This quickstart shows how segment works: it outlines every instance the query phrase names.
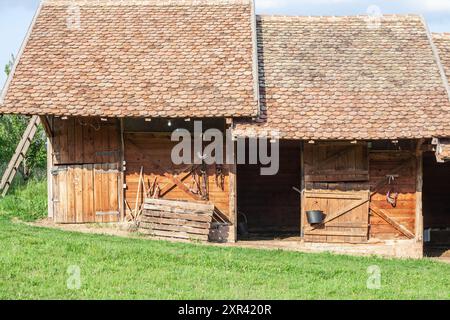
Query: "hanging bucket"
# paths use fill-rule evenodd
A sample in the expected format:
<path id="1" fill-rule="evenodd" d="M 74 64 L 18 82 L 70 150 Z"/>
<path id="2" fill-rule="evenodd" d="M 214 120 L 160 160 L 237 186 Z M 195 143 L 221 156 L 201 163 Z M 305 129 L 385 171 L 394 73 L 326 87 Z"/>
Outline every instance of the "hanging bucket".
<path id="1" fill-rule="evenodd" d="M 325 216 L 323 211 L 317 210 L 314 210 L 310 211 L 306 211 L 307 219 L 308 223 L 311 224 L 319 224 L 323 223 Z"/>

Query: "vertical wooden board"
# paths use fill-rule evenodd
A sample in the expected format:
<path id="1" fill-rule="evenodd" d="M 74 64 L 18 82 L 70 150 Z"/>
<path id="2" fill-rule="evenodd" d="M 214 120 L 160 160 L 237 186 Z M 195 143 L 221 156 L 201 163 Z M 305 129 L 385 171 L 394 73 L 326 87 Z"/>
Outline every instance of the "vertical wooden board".
<path id="1" fill-rule="evenodd" d="M 83 137 L 83 127 L 80 123 L 80 121 L 76 118 L 74 118 L 74 142 L 71 148 L 75 149 L 74 150 L 74 162 L 72 163 L 85 163 L 84 154 L 84 142 L 85 144 Z"/>
<path id="2" fill-rule="evenodd" d="M 98 222 L 117 222 L 119 219 L 119 195 L 119 179 L 118 164 L 96 164 L 94 172 L 94 196 L 95 220 Z"/>
<path id="3" fill-rule="evenodd" d="M 60 149 L 61 127 L 59 124 L 59 120 L 58 118 L 54 118 L 52 119 L 53 123 L 53 132 L 54 134 L 51 140 L 52 140 L 52 157 L 53 165 L 59 164 L 61 159 L 60 158 L 60 153 L 59 155 Z"/>
<path id="4" fill-rule="evenodd" d="M 67 212 L 66 223 L 74 223 L 76 222 L 75 199 L 76 201 L 75 193 L 76 195 L 75 188 L 75 171 L 73 166 L 68 167 L 67 176 Z"/>
<path id="5" fill-rule="evenodd" d="M 70 163 L 76 163 L 76 155 L 75 134 L 75 118 L 70 118 L 66 119 L 67 129 L 67 151 L 68 157 L 67 161 Z"/>
<path id="6" fill-rule="evenodd" d="M 104 152 L 104 136 L 105 138 L 104 132 L 100 127 L 98 130 L 94 130 L 93 134 L 94 136 L 94 162 L 98 164 L 100 164 L 104 162 L 104 158 L 102 154 L 103 150 Z"/>
<path id="7" fill-rule="evenodd" d="M 61 129 L 59 137 L 59 150 L 57 151 L 59 155 L 59 164 L 68 163 L 69 159 L 68 154 L 68 139 L 67 120 L 60 120 L 61 124 Z"/>
<path id="8" fill-rule="evenodd" d="M 67 204 L 68 200 L 67 191 L 67 170 L 63 170 L 65 171 L 58 171 L 56 174 L 56 182 L 55 187 L 58 191 L 58 197 L 56 201 L 56 208 L 57 210 L 56 214 L 57 220 L 55 220 L 59 223 L 63 223 L 66 222 L 67 216 Z"/>
<path id="9" fill-rule="evenodd" d="M 53 167 L 53 149 L 52 142 L 53 138 L 49 137 L 51 138 L 47 138 L 47 190 L 48 212 L 48 218 L 53 218 L 54 216 L 54 212 L 53 201 L 54 193 L 53 189 L 54 181 L 51 171 Z"/>
<path id="10" fill-rule="evenodd" d="M 82 128 L 83 132 L 83 154 L 84 162 L 87 163 L 94 163 L 95 161 L 95 157 L 94 155 L 95 151 L 94 147 L 95 147 L 94 143 L 95 139 L 95 131 L 92 118 L 87 120 L 83 120 L 83 124 Z"/>
<path id="11" fill-rule="evenodd" d="M 79 223 L 85 223 L 83 208 L 83 167 L 79 165 L 73 167 L 73 173 L 74 193 L 75 191 L 74 198 L 74 209 L 75 207 L 74 216 L 74 222 Z"/>
<path id="12" fill-rule="evenodd" d="M 83 192 L 82 196 L 83 200 L 83 222 L 95 222 L 94 200 L 93 179 L 94 174 L 93 171 L 93 165 L 84 165 L 82 170 L 83 172 Z"/>
<path id="13" fill-rule="evenodd" d="M 51 175 L 52 181 L 52 186 L 53 194 L 52 192 L 53 212 L 53 218 L 55 222 L 59 222 L 60 218 L 60 208 L 59 210 L 60 204 L 60 180 L 58 174 L 54 173 Z"/>
<path id="14" fill-rule="evenodd" d="M 94 167 L 94 205 L 95 221 L 98 222 L 103 222 L 102 215 L 98 213 L 104 212 L 103 211 L 103 194 L 107 192 L 108 191 L 103 189 L 102 176 L 101 169 L 102 171 L 102 165 L 100 164 L 95 164 Z"/>
<path id="15" fill-rule="evenodd" d="M 113 124 L 108 125 L 107 130 L 108 128 L 108 139 L 109 137 L 108 146 L 109 144 L 108 150 L 112 152 L 108 160 L 109 163 L 115 163 L 119 161 L 120 143 L 119 138 L 120 140 L 120 134 L 119 136 L 120 131 L 116 120 Z"/>
<path id="16" fill-rule="evenodd" d="M 119 173 L 116 165 L 111 163 L 110 168 L 113 172 L 109 174 L 109 181 L 110 199 L 109 204 L 112 211 L 117 211 L 118 214 L 120 210 L 119 205 Z M 117 215 L 112 215 L 110 219 L 110 222 L 115 222 L 119 220 L 119 216 Z"/>

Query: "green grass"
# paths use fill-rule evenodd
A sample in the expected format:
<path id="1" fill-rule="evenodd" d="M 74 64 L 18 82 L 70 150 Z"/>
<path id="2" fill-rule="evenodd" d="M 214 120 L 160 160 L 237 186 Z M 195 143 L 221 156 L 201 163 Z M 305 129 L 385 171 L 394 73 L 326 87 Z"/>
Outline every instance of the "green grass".
<path id="1" fill-rule="evenodd" d="M 0 212 L 3 217 L 10 217 L 8 218 L 16 217 L 23 221 L 33 221 L 44 217 L 47 213 L 47 183 L 45 179 L 32 179 L 27 182 L 27 184 L 18 184 L 13 187 L 5 198 L 0 199 Z"/>
<path id="2" fill-rule="evenodd" d="M 0 218 L 0 299 L 73 299 L 227 299 L 417 299 L 450 299 L 450 265 L 427 260 L 420 261 L 340 256 L 328 254 L 306 254 L 291 252 L 212 247 L 135 239 L 127 239 L 108 236 L 81 234 L 41 228 L 11 222 Z M 370 290 L 366 288 L 367 268 L 375 264 L 381 268 L 382 286 L 380 290 Z M 66 285 L 69 278 L 67 271 L 70 266 L 79 266 L 81 273 L 81 289 L 69 290 Z"/>
<path id="3" fill-rule="evenodd" d="M 7 213 L 0 209 L 0 299 L 209 299 L 450 299 L 450 265 L 429 260 L 400 260 L 369 257 L 355 257 L 326 254 L 307 254 L 292 252 L 229 248 L 155 241 L 76 233 L 36 227 L 11 221 L 12 204 L 1 203 L 0 208 L 9 208 Z M 381 289 L 374 290 L 367 289 L 367 267 L 377 265 L 381 271 Z M 23 200 L 18 196 L 29 194 L 24 190 L 18 191 L 10 197 L 18 197 L 16 202 L 22 215 L 32 214 L 27 220 L 40 215 L 30 210 L 33 199 Z M 68 289 L 67 282 L 72 283 L 68 270 L 72 265 L 80 268 L 81 288 L 73 290 Z M 45 212 L 44 206 L 35 206 Z"/>

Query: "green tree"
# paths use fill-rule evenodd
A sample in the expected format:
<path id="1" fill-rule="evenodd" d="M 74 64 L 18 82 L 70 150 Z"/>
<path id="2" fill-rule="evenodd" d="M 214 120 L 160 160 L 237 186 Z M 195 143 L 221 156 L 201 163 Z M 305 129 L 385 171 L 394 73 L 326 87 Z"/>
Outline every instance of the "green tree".
<path id="1" fill-rule="evenodd" d="M 11 57 L 9 61 L 6 65 L 4 70 L 5 70 L 6 75 L 9 76 L 10 72 L 11 73 L 15 59 L 14 55 L 12 54 L 11 53 Z"/>
<path id="2" fill-rule="evenodd" d="M 10 160 L 29 122 L 29 117 L 18 115 L 0 115 L 0 172 L 3 172 Z M 46 165 L 46 146 L 45 148 L 46 138 L 45 133 L 42 127 L 40 126 L 32 142 L 25 159 L 20 166 L 19 171 L 23 179 L 26 180 L 38 169 L 43 169 Z M 11 54 L 11 59 L 5 67 L 5 72 L 8 76 L 12 69 L 14 62 L 14 56 Z"/>

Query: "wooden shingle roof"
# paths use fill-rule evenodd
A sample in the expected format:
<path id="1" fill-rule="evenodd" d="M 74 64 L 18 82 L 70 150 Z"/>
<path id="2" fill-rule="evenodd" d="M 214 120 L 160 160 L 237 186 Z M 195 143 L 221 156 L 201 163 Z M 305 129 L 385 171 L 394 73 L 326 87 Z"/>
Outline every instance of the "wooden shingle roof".
<path id="1" fill-rule="evenodd" d="M 258 121 L 240 121 L 233 132 L 238 136 L 249 136 L 276 130 L 282 139 L 331 139 L 341 140 L 364 139 L 393 139 L 450 136 L 450 110 L 449 93 L 444 84 L 444 75 L 440 70 L 436 51 L 433 47 L 425 22 L 420 16 L 409 15 L 405 16 L 383 16 L 376 22 L 367 17 L 290 17 L 260 16 L 257 20 L 261 106 L 261 115 Z"/>
<path id="2" fill-rule="evenodd" d="M 8 85 L 0 113 L 13 113 L 66 116 L 145 117 L 212 117 L 255 116 L 257 112 L 256 46 L 252 40 L 254 33 L 254 9 L 252 0 L 46 0 L 41 6 L 11 81 Z"/>

